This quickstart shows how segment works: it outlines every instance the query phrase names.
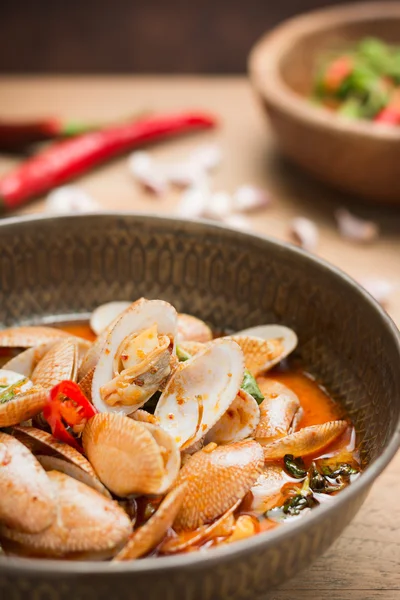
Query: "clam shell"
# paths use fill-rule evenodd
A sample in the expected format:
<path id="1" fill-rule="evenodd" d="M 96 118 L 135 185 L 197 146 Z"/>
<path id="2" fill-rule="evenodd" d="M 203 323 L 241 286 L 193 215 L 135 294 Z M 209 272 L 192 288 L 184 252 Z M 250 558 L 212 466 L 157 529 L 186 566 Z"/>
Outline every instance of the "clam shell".
<path id="1" fill-rule="evenodd" d="M 323 424 L 306 427 L 296 432 L 274 441 L 264 447 L 264 456 L 266 460 L 283 458 L 287 454 L 291 454 L 296 457 L 309 455 L 318 452 L 330 444 L 346 430 L 348 426 L 347 422 L 338 420 L 327 422 Z"/>
<path id="2" fill-rule="evenodd" d="M 159 487 L 155 493 L 159 495 L 165 494 L 175 481 L 178 475 L 181 464 L 181 455 L 178 447 L 170 435 L 160 427 L 151 423 L 141 421 L 142 425 L 148 430 L 156 441 L 158 445 L 162 450 L 163 454 L 164 470 L 164 475 Z"/>
<path id="3" fill-rule="evenodd" d="M 132 305 L 132 302 L 126 301 L 112 301 L 99 306 L 92 312 L 90 320 L 90 327 L 96 335 L 100 334 L 118 317 L 128 308 Z"/>
<path id="4" fill-rule="evenodd" d="M 263 340 L 260 338 L 248 336 L 240 336 L 234 335 L 231 339 L 235 340 L 242 350 L 244 355 L 246 368 L 250 371 L 253 376 L 257 377 L 279 362 L 284 357 L 284 347 L 282 341 L 278 339 Z"/>
<path id="5" fill-rule="evenodd" d="M 159 544 L 172 524 L 182 504 L 186 488 L 185 484 L 173 489 L 163 500 L 157 510 L 144 525 L 134 531 L 125 547 L 119 553 L 113 560 L 118 561 L 132 560 L 140 557 L 148 553 Z"/>
<path id="6" fill-rule="evenodd" d="M 272 465 L 265 467 L 257 480 L 251 489 L 253 500 L 250 508 L 258 514 L 262 514 L 279 504 L 284 502 L 280 502 L 281 496 L 281 489 L 287 483 L 296 481 L 296 480 L 287 475 L 285 470 L 278 466 Z"/>
<path id="7" fill-rule="evenodd" d="M 242 500 L 238 500 L 234 505 L 219 518 L 211 524 L 203 526 L 194 531 L 191 535 L 186 532 L 173 538 L 167 539 L 162 545 L 159 550 L 161 554 L 170 554 L 184 551 L 193 546 L 201 544 L 213 537 L 229 536 L 232 531 L 234 526 L 234 520 L 233 513 L 238 508 Z"/>
<path id="8" fill-rule="evenodd" d="M 69 337 L 75 337 L 70 334 L 60 329 L 44 326 L 24 326 L 7 329 L 0 331 L 0 347 L 9 347 L 26 348 L 36 346 L 56 340 L 60 338 Z"/>
<path id="9" fill-rule="evenodd" d="M 165 484 L 165 468 L 159 445 L 151 430 L 151 425 L 145 424 L 115 413 L 99 413 L 90 419 L 84 429 L 82 439 L 84 450 L 89 460 L 103 484 L 111 491 L 118 496 L 123 497 L 133 494 L 157 494 L 159 489 Z"/>
<path id="10" fill-rule="evenodd" d="M 290 328 L 280 325 L 260 325 L 243 330 L 239 332 L 235 333 L 234 337 L 238 336 L 240 337 L 247 336 L 260 338 L 266 341 L 275 340 L 279 340 L 283 348 L 281 354 L 271 359 L 268 363 L 267 369 L 271 368 L 290 354 L 297 347 L 298 341 L 296 333 Z"/>
<path id="11" fill-rule="evenodd" d="M 36 459 L 23 444 L 10 435 L 0 432 L 0 522 L 13 529 L 28 533 L 37 533 L 50 526 L 56 515 L 55 498 L 51 484 L 44 470 Z"/>
<path id="12" fill-rule="evenodd" d="M 86 397 L 89 401 L 92 401 L 92 385 L 95 368 L 94 366 L 79 382 L 79 386 L 82 392 Z"/>
<path id="13" fill-rule="evenodd" d="M 157 403 L 155 414 L 161 427 L 169 433 L 181 449 L 192 445 L 205 435 L 222 416 L 234 400 L 242 382 L 244 368 L 242 351 L 232 339 L 224 338 L 209 343 L 203 351 L 187 361 L 180 364 Z"/>
<path id="14" fill-rule="evenodd" d="M 188 341 L 182 340 L 184 341 L 179 341 L 179 347 L 186 352 L 192 357 L 194 356 L 205 349 L 206 345 L 202 342 L 192 341 Z"/>
<path id="15" fill-rule="evenodd" d="M 66 338 L 68 339 L 57 341 L 38 363 L 31 376 L 32 381 L 35 385 L 39 385 L 47 390 L 56 385 L 63 380 L 76 380 L 77 370 L 77 358 L 78 348 L 74 338 Z"/>
<path id="16" fill-rule="evenodd" d="M 50 433 L 33 427 L 18 426 L 13 428 L 13 435 L 33 453 L 46 470 L 59 470 L 89 486 L 106 496 L 110 497 L 109 493 L 99 480 L 93 468 L 89 462 L 82 454 L 72 447 L 55 439 Z"/>
<path id="17" fill-rule="evenodd" d="M 3 404 L 0 404 L 0 427 L 7 427 L 16 425 L 33 417 L 40 413 L 46 404 L 48 396 L 48 392 L 40 386 L 33 386 L 27 391 L 17 395 L 9 401 Z"/>
<path id="18" fill-rule="evenodd" d="M 258 380 L 258 384 L 262 393 L 265 398 L 260 407 L 260 420 L 255 433 L 255 439 L 262 444 L 267 444 L 277 439 L 287 435 L 300 408 L 300 403 L 296 394 L 289 388 L 279 382 L 267 379 L 263 379 L 262 381 Z"/>
<path id="19" fill-rule="evenodd" d="M 109 558 L 126 542 L 132 530 L 131 522 L 125 512 L 116 502 L 105 497 L 86 485 L 62 473 L 55 471 L 47 473 L 57 499 L 57 516 L 49 527 L 41 533 L 33 534 L 21 533 L 6 527 L 0 527 L 0 534 L 6 550 L 11 541 L 11 551 L 24 555 L 43 557 L 104 559 Z"/>
<path id="20" fill-rule="evenodd" d="M 218 446 L 210 444 L 192 456 L 180 471 L 176 484 L 178 487 L 182 482 L 187 482 L 187 490 L 180 510 L 174 522 L 173 526 L 176 531 L 193 530 L 216 519 L 230 508 L 247 493 L 259 476 L 264 460 L 262 447 L 256 442 L 251 440 L 238 442 L 224 446 Z"/>
<path id="21" fill-rule="evenodd" d="M 255 430 L 260 420 L 260 409 L 258 403 L 249 393 L 242 389 L 240 389 L 235 399 L 225 413 L 206 435 L 205 442 L 214 442 L 218 444 L 229 443 L 239 441 L 251 436 Z"/>
<path id="22" fill-rule="evenodd" d="M 100 412 L 117 412 L 127 414 L 140 407 L 147 399 L 143 403 L 132 406 L 110 406 L 102 400 L 99 389 L 113 379 L 113 363 L 114 357 L 123 340 L 129 335 L 150 327 L 156 323 L 159 335 L 166 335 L 175 341 L 177 325 L 177 313 L 171 305 L 161 300 L 152 300 L 140 299 L 129 307 L 119 318 L 111 330 L 107 334 L 105 343 L 101 351 L 94 373 L 92 385 L 92 402 Z M 175 342 L 172 350 L 175 352 Z"/>
<path id="23" fill-rule="evenodd" d="M 34 369 L 38 363 L 57 341 L 56 338 L 50 342 L 45 343 L 38 346 L 31 347 L 22 352 L 8 361 L 3 368 L 12 370 L 22 374 L 30 378 Z"/>
<path id="24" fill-rule="evenodd" d="M 212 332 L 209 326 L 203 321 L 191 315 L 183 313 L 178 313 L 178 342 L 189 341 L 205 343 L 212 340 L 213 338 Z"/>

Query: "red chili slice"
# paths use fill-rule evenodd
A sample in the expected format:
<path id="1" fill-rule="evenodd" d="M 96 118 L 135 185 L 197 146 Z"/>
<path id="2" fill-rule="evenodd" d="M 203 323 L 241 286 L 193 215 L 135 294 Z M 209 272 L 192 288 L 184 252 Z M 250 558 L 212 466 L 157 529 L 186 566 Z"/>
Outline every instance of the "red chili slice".
<path id="1" fill-rule="evenodd" d="M 68 380 L 64 380 L 52 388 L 49 393 L 48 402 L 43 411 L 44 417 L 50 425 L 53 436 L 57 439 L 68 444 L 81 451 L 81 448 L 74 436 L 68 431 L 65 425 L 72 427 L 83 426 L 97 411 L 84 395 L 76 383 Z"/>

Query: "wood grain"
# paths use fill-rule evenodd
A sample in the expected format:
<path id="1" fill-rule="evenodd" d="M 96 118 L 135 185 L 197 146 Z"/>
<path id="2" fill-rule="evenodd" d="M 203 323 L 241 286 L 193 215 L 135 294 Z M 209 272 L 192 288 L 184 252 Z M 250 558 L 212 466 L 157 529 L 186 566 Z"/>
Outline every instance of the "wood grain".
<path id="1" fill-rule="evenodd" d="M 388 309 L 395 322 L 400 323 L 400 212 L 387 209 L 352 207 L 357 214 L 378 220 L 382 234 L 375 244 L 364 246 L 355 245 L 341 239 L 336 230 L 333 211 L 350 199 L 341 194 L 315 183 L 284 162 L 278 155 L 267 125 L 246 80 L 240 77 L 196 78 L 189 77 L 47 78 L 4 78 L 0 80 L 0 110 L 2 116 L 22 117 L 50 113 L 72 118 L 110 119 L 134 113 L 143 108 L 171 111 L 191 107 L 200 107 L 214 112 L 221 117 L 221 128 L 217 131 L 169 142 L 153 149 L 154 158 L 161 160 L 180 158 L 200 143 L 217 142 L 224 150 L 224 162 L 214 178 L 215 188 L 233 191 L 239 184 L 252 183 L 268 188 L 274 200 L 270 207 L 250 217 L 254 231 L 288 240 L 288 223 L 295 215 L 306 215 L 318 223 L 321 237 L 318 252 L 320 256 L 334 263 L 354 277 L 385 277 L 397 287 L 391 296 Z M 269 600 L 318 599 L 341 600 L 399 600 L 400 593 L 400 453 L 376 483 L 359 515 L 330 550 L 313 565 L 296 578 L 266 596 Z M 124 157 L 80 179 L 79 184 L 97 199 L 103 208 L 135 210 L 173 214 L 179 200 L 179 192 L 171 191 L 165 198 L 156 199 L 144 193 L 130 177 Z M 1 157 L 0 174 L 13 166 L 15 159 Z M 39 201 L 25 208 L 23 213 L 43 211 L 43 202 Z"/>

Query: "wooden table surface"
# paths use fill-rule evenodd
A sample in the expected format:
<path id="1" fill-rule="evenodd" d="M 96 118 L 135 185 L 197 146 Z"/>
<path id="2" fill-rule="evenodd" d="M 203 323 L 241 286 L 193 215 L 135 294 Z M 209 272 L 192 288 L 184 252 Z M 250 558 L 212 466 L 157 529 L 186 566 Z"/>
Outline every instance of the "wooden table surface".
<path id="1" fill-rule="evenodd" d="M 254 231 L 288 240 L 288 222 L 295 216 L 307 216 L 318 224 L 321 236 L 318 254 L 356 278 L 377 277 L 391 280 L 395 288 L 389 299 L 388 310 L 395 322 L 400 326 L 400 209 L 375 209 L 353 206 L 354 213 L 377 220 L 381 227 L 381 235 L 375 243 L 367 246 L 357 245 L 341 239 L 336 230 L 333 211 L 347 201 L 344 196 L 313 181 L 282 160 L 277 151 L 267 125 L 245 77 L 86 77 L 62 78 L 0 77 L 0 117 L 27 117 L 52 114 L 70 119 L 109 120 L 131 115 L 143 110 L 173 111 L 190 108 L 208 109 L 221 117 L 221 127 L 217 130 L 166 143 L 151 150 L 154 157 L 161 160 L 179 159 L 200 143 L 216 142 L 223 150 L 223 163 L 213 178 L 216 190 L 233 191 L 245 182 L 268 188 L 274 200 L 271 206 L 253 215 L 251 221 Z M 345 600 L 400 599 L 400 452 L 376 483 L 360 513 L 330 550 L 308 569 L 265 597 L 271 600 L 313 599 Z M 165 198 L 157 199 L 143 192 L 132 179 L 128 171 L 126 158 L 121 158 L 80 179 L 78 184 L 96 199 L 103 208 L 164 213 L 175 212 L 179 197 L 178 191 L 171 191 Z M 9 157 L 0 157 L 0 176 L 17 161 Z M 27 213 L 44 211 L 44 201 L 38 201 L 20 212 Z"/>

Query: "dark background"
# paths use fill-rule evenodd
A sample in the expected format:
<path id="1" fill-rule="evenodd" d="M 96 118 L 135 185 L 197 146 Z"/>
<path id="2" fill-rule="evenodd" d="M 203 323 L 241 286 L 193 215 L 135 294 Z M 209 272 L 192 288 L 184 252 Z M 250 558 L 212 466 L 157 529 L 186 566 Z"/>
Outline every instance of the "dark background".
<path id="1" fill-rule="evenodd" d="M 345 4 L 345 0 L 231 0 L 179 1 L 175 0 L 0 0 L 0 71 L 6 73 L 52 72 L 65 73 L 128 73 L 132 72 L 161 73 L 240 73 L 245 71 L 247 54 L 255 40 L 266 31 L 284 19 L 307 10 L 334 4 Z"/>

